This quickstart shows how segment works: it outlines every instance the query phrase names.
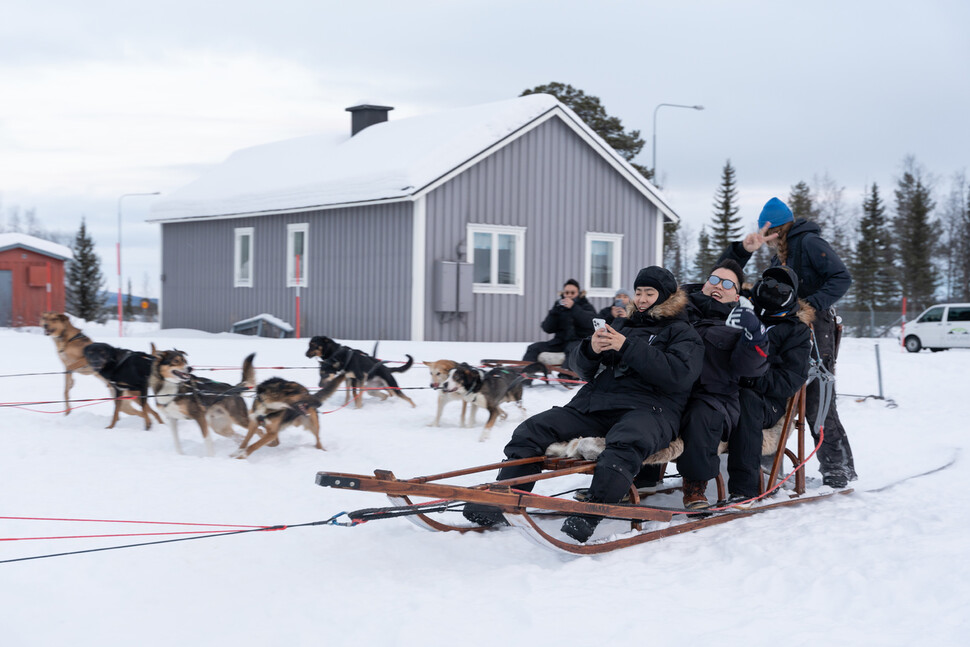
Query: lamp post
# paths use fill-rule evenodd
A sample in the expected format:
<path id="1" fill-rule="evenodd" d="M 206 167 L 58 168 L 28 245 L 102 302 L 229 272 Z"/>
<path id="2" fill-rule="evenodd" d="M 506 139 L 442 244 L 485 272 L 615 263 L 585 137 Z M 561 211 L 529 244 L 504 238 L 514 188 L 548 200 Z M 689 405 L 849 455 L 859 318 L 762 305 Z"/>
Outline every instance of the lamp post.
<path id="1" fill-rule="evenodd" d="M 653 113 L 653 129 L 652 152 L 652 164 L 653 178 L 656 183 L 659 179 L 656 164 L 657 117 L 657 113 L 661 107 L 668 107 L 683 108 L 697 110 L 702 110 L 705 108 L 700 105 L 688 105 L 665 103 L 661 103 L 656 106 Z"/>
<path id="2" fill-rule="evenodd" d="M 118 218 L 117 222 L 118 228 L 118 238 L 116 248 L 118 285 L 117 298 L 117 307 L 119 331 L 119 337 L 123 337 L 122 316 L 122 284 L 121 261 L 122 220 L 122 200 L 127 197 L 136 196 L 146 196 L 159 195 L 161 192 L 151 192 L 149 193 L 130 193 L 121 195 L 118 200 Z"/>

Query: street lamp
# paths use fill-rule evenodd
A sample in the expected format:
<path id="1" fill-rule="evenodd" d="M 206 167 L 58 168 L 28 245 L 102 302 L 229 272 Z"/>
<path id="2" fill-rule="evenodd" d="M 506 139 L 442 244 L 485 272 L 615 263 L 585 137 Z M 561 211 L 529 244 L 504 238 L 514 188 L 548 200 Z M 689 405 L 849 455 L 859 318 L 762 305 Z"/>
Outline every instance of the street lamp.
<path id="1" fill-rule="evenodd" d="M 121 195 L 118 200 L 118 237 L 116 250 L 117 262 L 117 275 L 118 279 L 117 306 L 119 333 L 119 337 L 123 337 L 122 319 L 122 284 L 121 261 L 122 218 L 122 201 L 125 197 L 138 196 L 146 196 L 159 195 L 161 192 L 151 192 L 149 193 L 130 193 Z"/>
<path id="2" fill-rule="evenodd" d="M 660 108 L 665 106 L 670 107 L 682 108 L 698 110 L 702 110 L 705 108 L 700 105 L 688 105 L 665 103 L 661 103 L 655 107 L 653 115 L 653 125 L 652 164 L 652 168 L 654 183 L 659 181 L 656 164 L 657 117 L 657 113 Z"/>

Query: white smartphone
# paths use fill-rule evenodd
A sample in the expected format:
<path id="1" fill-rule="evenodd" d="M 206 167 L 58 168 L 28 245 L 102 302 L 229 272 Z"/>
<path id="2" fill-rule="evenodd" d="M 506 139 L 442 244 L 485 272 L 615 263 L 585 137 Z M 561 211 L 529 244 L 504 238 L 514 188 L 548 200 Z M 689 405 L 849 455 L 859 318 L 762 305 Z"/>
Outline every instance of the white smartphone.
<path id="1" fill-rule="evenodd" d="M 594 330 L 598 330 L 606 325 L 606 321 L 601 318 L 592 318 L 592 322 L 594 326 Z"/>

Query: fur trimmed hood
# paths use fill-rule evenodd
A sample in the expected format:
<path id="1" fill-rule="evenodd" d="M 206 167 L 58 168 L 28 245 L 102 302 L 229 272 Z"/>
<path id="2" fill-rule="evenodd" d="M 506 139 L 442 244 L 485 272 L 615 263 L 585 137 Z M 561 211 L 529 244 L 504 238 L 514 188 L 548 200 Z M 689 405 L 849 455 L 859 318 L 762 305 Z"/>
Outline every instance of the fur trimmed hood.
<path id="1" fill-rule="evenodd" d="M 676 317 L 686 311 L 688 301 L 688 297 L 686 293 L 683 289 L 679 289 L 668 298 L 662 302 L 651 307 L 646 311 L 646 315 L 656 320 L 665 319 Z M 636 307 L 632 301 L 627 305 L 626 314 L 626 318 L 632 318 L 637 311 Z"/>

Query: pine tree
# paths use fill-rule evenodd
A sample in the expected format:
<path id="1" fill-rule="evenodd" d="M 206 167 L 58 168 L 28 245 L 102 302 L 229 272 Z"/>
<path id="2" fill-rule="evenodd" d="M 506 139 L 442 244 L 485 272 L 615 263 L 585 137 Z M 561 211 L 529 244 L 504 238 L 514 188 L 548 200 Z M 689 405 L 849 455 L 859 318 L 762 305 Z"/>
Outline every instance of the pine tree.
<path id="1" fill-rule="evenodd" d="M 85 221 L 83 219 L 72 246 L 74 259 L 69 262 L 66 280 L 66 293 L 67 311 L 87 321 L 101 320 L 103 305 L 98 295 L 104 285 L 104 278 L 101 272 L 100 259 L 95 252 L 93 240 L 87 234 Z"/>
<path id="2" fill-rule="evenodd" d="M 938 279 L 938 273 L 932 262 L 934 242 L 939 237 L 939 225 L 929 219 L 934 206 L 929 187 L 924 184 L 921 171 L 910 157 L 905 164 L 906 169 L 896 185 L 896 215 L 893 220 L 896 266 L 903 296 L 907 297 L 912 311 L 919 311 L 932 304 Z"/>
<path id="3" fill-rule="evenodd" d="M 686 267 L 685 252 L 681 243 L 682 223 L 678 221 L 676 222 L 665 222 L 664 227 L 664 237 L 663 266 L 674 274 L 678 281 L 684 280 L 687 268 Z"/>
<path id="4" fill-rule="evenodd" d="M 879 194 L 878 185 L 874 183 L 869 193 L 863 200 L 863 215 L 858 224 L 858 241 L 850 266 L 850 271 L 853 280 L 852 291 L 854 307 L 860 310 L 867 310 L 870 306 L 875 310 L 889 309 L 897 304 L 898 299 L 892 261 L 892 250 L 883 202 Z"/>
<path id="5" fill-rule="evenodd" d="M 741 218 L 738 214 L 739 210 L 737 203 L 738 194 L 735 177 L 735 170 L 728 158 L 722 170 L 721 184 L 715 195 L 714 214 L 710 239 L 710 244 L 718 254 L 728 247 L 732 242 L 738 239 L 742 229 L 740 224 Z"/>
<path id="6" fill-rule="evenodd" d="M 804 218 L 811 221 L 816 221 L 818 215 L 814 206 L 814 202 L 811 190 L 808 184 L 802 180 L 792 187 L 788 202 L 788 206 L 792 211 L 794 219 Z"/>
<path id="7" fill-rule="evenodd" d="M 698 252 L 695 258 L 694 272 L 694 280 L 698 282 L 703 282 L 708 277 L 708 273 L 712 270 L 718 259 L 722 250 L 713 249 L 711 239 L 704 226 L 702 226 L 698 239 Z"/>
<path id="8" fill-rule="evenodd" d="M 599 98 L 586 93 L 568 84 L 553 82 L 522 91 L 521 96 L 539 93 L 550 94 L 571 109 L 618 153 L 648 179 L 653 179 L 653 170 L 631 162 L 638 155 L 646 142 L 640 136 L 639 130 L 625 131 L 619 118 L 610 116 L 602 105 Z"/>

